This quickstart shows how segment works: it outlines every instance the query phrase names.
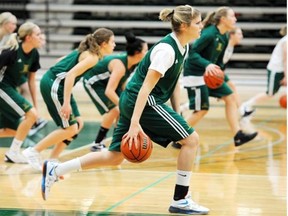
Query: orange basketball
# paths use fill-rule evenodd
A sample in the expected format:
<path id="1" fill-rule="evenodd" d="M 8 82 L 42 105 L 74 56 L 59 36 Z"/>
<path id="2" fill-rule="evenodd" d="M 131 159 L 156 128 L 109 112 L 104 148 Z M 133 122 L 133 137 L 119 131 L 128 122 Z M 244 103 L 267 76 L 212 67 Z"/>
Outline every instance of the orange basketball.
<path id="1" fill-rule="evenodd" d="M 217 75 L 211 75 L 205 74 L 204 76 L 204 80 L 206 84 L 209 88 L 214 89 L 218 88 L 223 84 L 224 80 L 224 72 L 222 70 L 218 69 L 219 73 L 218 71 Z"/>
<path id="2" fill-rule="evenodd" d="M 132 145 L 132 147 L 130 150 L 128 143 L 124 143 L 123 139 L 122 138 L 121 147 L 121 151 L 125 158 L 126 159 L 131 162 L 136 163 L 140 163 L 148 159 L 150 156 L 152 152 L 153 146 L 151 139 L 147 136 L 141 133 L 139 133 L 138 138 L 138 148 L 136 149 L 135 145 Z"/>
<path id="3" fill-rule="evenodd" d="M 287 95 L 285 94 L 286 95 L 282 95 L 279 100 L 279 103 L 282 108 L 287 109 Z"/>

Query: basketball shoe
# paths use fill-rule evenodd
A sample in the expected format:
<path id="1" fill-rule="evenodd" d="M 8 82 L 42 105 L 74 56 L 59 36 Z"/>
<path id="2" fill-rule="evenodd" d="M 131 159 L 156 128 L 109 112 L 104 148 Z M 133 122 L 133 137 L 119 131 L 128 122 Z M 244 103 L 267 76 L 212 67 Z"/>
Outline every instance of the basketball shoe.
<path id="1" fill-rule="evenodd" d="M 104 142 L 97 143 L 93 142 L 91 147 L 90 150 L 92 152 L 103 151 L 107 150 L 106 146 L 105 146 Z"/>
<path id="2" fill-rule="evenodd" d="M 27 162 L 26 158 L 22 155 L 20 151 L 16 151 L 8 150 L 5 154 L 6 162 L 15 163 L 27 163 Z"/>
<path id="3" fill-rule="evenodd" d="M 255 112 L 255 108 L 254 110 L 253 108 L 249 106 L 244 103 L 240 106 L 239 111 L 242 118 L 249 117 Z"/>
<path id="4" fill-rule="evenodd" d="M 47 120 L 39 118 L 34 124 L 30 130 L 28 134 L 29 136 L 33 136 L 35 134 L 47 124 L 48 122 Z"/>
<path id="5" fill-rule="evenodd" d="M 258 132 L 251 133 L 249 134 L 245 133 L 241 130 L 240 129 L 234 137 L 234 142 L 236 147 L 244 144 L 250 141 L 256 137 L 258 133 Z"/>
<path id="6" fill-rule="evenodd" d="M 205 215 L 209 213 L 209 209 L 205 207 L 201 206 L 193 201 L 191 198 L 191 196 L 189 192 L 188 195 L 183 199 L 177 201 L 173 200 L 169 208 L 169 212 L 172 213 L 177 213 L 195 215 Z"/>
<path id="7" fill-rule="evenodd" d="M 49 193 L 53 184 L 59 180 L 59 179 L 55 172 L 55 169 L 58 165 L 59 164 L 51 161 L 45 161 L 43 166 L 42 177 L 42 182 L 41 186 L 42 198 L 45 200 L 47 200 Z"/>
<path id="8" fill-rule="evenodd" d="M 42 161 L 40 153 L 36 151 L 33 147 L 29 147 L 23 151 L 22 154 L 24 155 L 28 162 L 30 166 L 34 169 L 38 171 L 41 171 L 42 169 Z"/>

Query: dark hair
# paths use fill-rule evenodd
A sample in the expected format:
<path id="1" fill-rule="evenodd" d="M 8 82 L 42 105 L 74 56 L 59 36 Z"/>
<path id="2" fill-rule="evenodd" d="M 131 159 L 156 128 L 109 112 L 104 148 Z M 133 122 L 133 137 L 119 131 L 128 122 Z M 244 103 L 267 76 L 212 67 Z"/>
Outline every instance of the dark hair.
<path id="1" fill-rule="evenodd" d="M 135 53 L 140 52 L 141 52 L 143 48 L 143 44 L 146 43 L 145 41 L 141 39 L 136 37 L 132 32 L 128 32 L 124 34 L 127 42 L 126 45 L 126 50 L 128 55 L 131 56 L 135 55 Z"/>

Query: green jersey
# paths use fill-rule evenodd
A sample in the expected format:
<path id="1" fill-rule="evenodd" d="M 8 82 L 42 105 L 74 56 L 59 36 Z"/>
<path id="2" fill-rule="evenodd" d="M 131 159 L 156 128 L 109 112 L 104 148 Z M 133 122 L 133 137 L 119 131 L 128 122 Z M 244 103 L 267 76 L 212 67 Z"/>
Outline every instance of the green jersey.
<path id="1" fill-rule="evenodd" d="M 78 50 L 74 50 L 57 63 L 46 72 L 50 74 L 50 77 L 54 77 L 55 78 L 57 77 L 62 79 L 61 84 L 64 85 L 64 79 L 68 71 L 69 72 L 78 62 L 78 60 L 81 53 L 78 52 Z M 83 74 L 81 75 L 76 77 L 75 80 L 74 85 L 80 80 L 83 75 Z"/>
<path id="2" fill-rule="evenodd" d="M 130 71 L 127 67 L 128 63 L 128 57 L 127 53 L 121 53 L 119 54 L 106 56 L 93 67 L 86 72 L 83 77 L 85 81 L 86 82 L 87 82 L 92 86 L 94 86 L 106 88 L 108 82 L 111 75 L 111 71 L 109 71 L 109 64 L 112 60 L 117 59 L 118 59 L 122 62 L 125 67 L 125 74 L 121 79 L 119 83 L 118 88 L 122 88 L 121 87 L 126 81 L 129 77 L 134 68 L 130 69 Z"/>
<path id="3" fill-rule="evenodd" d="M 188 57 L 184 65 L 184 76 L 203 76 L 204 73 L 207 66 L 212 63 L 217 65 L 224 69 L 223 58 L 229 40 L 229 36 L 225 33 L 226 34 L 221 34 L 218 29 L 215 25 L 211 25 L 204 29 L 201 34 L 201 37 L 194 42 L 191 49 L 190 49 Z"/>
<path id="4" fill-rule="evenodd" d="M 177 83 L 182 70 L 182 65 L 188 49 L 188 44 L 185 48 L 185 53 L 181 55 L 181 53 L 176 42 L 172 37 L 171 34 L 169 34 L 157 43 L 147 52 L 145 56 L 139 64 L 134 75 L 127 85 L 126 90 L 127 92 L 132 93 L 136 100 L 138 93 L 143 83 L 150 66 L 151 62 L 150 58 L 152 50 L 157 44 L 161 43 L 165 43 L 171 45 L 175 52 L 175 57 L 173 65 L 167 70 L 163 77 L 162 76 L 155 86 L 153 90 L 151 91 L 150 96 L 154 96 L 153 97 L 155 101 L 152 103 L 162 104 L 166 103 L 170 98 L 174 91 L 175 87 Z"/>
<path id="5" fill-rule="evenodd" d="M 2 62 L 0 65 L 4 65 L 3 66 L 0 73 L 0 81 L 10 85 L 14 87 L 16 87 L 20 84 L 21 76 L 26 75 L 30 72 L 36 72 L 40 67 L 38 50 L 34 48 L 28 53 L 23 52 L 22 43 L 20 43 L 18 49 L 16 50 L 8 51 L 7 49 L 7 52 L 3 51 L 3 55 L 10 56 L 9 63 L 6 64 Z M 6 59 L 1 57 L 1 61 L 5 61 L 3 60 Z"/>

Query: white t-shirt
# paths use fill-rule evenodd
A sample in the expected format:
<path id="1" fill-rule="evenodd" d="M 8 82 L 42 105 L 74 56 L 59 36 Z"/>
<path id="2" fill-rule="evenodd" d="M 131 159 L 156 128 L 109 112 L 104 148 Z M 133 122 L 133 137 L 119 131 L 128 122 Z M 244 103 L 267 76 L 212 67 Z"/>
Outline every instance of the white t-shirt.
<path id="1" fill-rule="evenodd" d="M 232 46 L 230 46 L 228 45 L 225 51 L 223 58 L 223 63 L 226 64 L 231 58 L 234 51 L 234 47 Z"/>
<path id="2" fill-rule="evenodd" d="M 287 40 L 287 35 L 283 37 L 282 37 L 277 43 L 273 51 L 268 64 L 267 67 L 268 70 L 276 72 L 282 72 L 284 71 L 283 58 L 283 45 Z M 287 46 L 284 47 L 287 48 Z"/>
<path id="3" fill-rule="evenodd" d="M 163 77 L 168 69 L 174 64 L 175 58 L 175 52 L 172 46 L 166 43 L 158 43 L 153 49 L 151 53 L 150 58 L 151 63 L 149 67 L 149 69 L 152 69 L 158 71 L 162 76 L 160 77 Z M 185 53 L 185 49 L 181 44 L 177 38 L 175 34 L 176 33 L 170 33 L 171 37 L 176 41 L 178 48 L 183 55 Z"/>

